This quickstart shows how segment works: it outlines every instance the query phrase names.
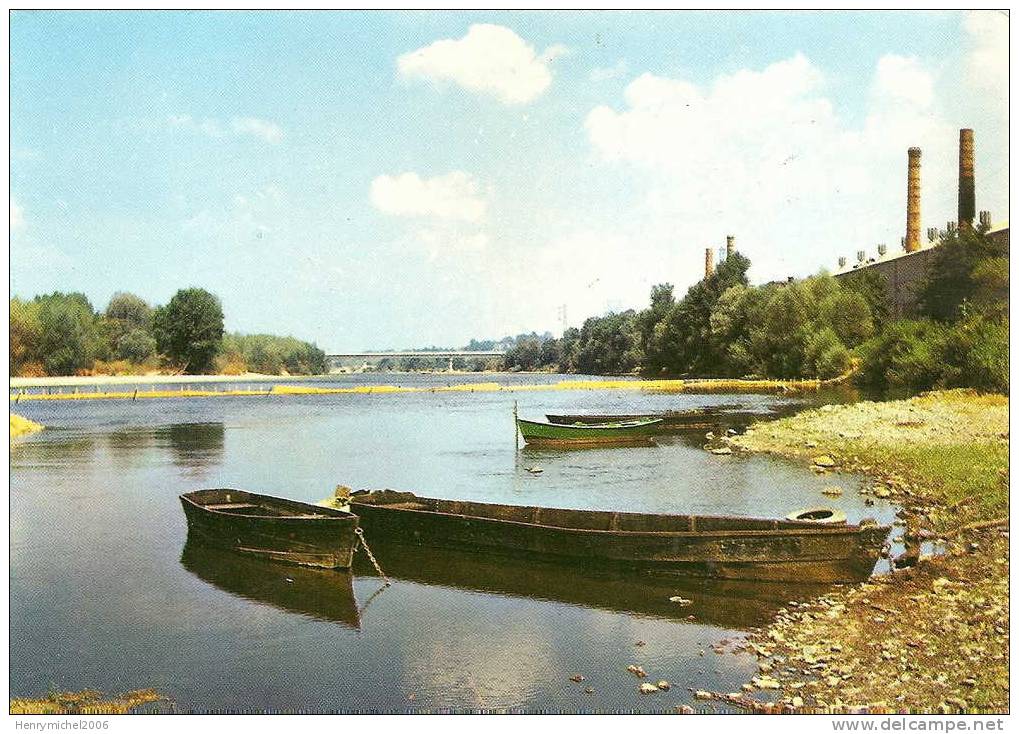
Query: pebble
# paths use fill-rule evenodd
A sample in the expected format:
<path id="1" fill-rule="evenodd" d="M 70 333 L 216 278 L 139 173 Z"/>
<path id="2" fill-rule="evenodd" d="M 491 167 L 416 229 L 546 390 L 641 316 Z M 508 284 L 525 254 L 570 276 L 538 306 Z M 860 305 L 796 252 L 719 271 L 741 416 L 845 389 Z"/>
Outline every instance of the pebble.
<path id="1" fill-rule="evenodd" d="M 825 454 L 817 456 L 813 460 L 813 465 L 824 468 L 830 468 L 836 466 L 835 459 L 830 455 Z"/>
<path id="2" fill-rule="evenodd" d="M 836 497 L 843 495 L 843 490 L 841 487 L 832 485 L 826 487 L 822 490 L 822 494 L 829 496 Z"/>
<path id="3" fill-rule="evenodd" d="M 718 455 L 728 455 L 732 454 L 732 449 L 727 446 L 713 448 L 709 450 L 711 454 Z"/>
<path id="4" fill-rule="evenodd" d="M 655 684 L 658 689 L 663 690 L 668 690 L 671 688 L 671 684 L 665 680 L 660 680 Z"/>
<path id="5" fill-rule="evenodd" d="M 585 679 L 584 675 L 576 674 L 570 677 L 571 681 L 579 683 L 585 680 Z"/>
<path id="6" fill-rule="evenodd" d="M 595 692 L 593 687 L 588 687 L 584 689 L 585 694 L 592 694 Z"/>
<path id="7" fill-rule="evenodd" d="M 701 700 L 710 700 L 713 698 L 713 694 L 707 691 L 702 690 L 698 690 L 694 692 L 695 698 Z"/>
<path id="8" fill-rule="evenodd" d="M 680 705 L 682 706 L 677 706 L 675 710 L 679 714 L 694 714 L 695 710 L 691 706 L 687 705 Z"/>
<path id="9" fill-rule="evenodd" d="M 886 499 L 891 497 L 891 491 L 884 487 L 876 487 L 873 492 L 874 496 L 880 499 Z"/>
<path id="10" fill-rule="evenodd" d="M 642 647 L 646 645 L 646 642 L 642 640 L 639 640 L 635 642 L 635 646 L 638 647 Z"/>
<path id="11" fill-rule="evenodd" d="M 658 687 L 652 684 L 648 683 L 642 683 L 639 688 L 640 693 L 645 695 L 653 693 L 658 691 L 660 689 Z"/>
<path id="12" fill-rule="evenodd" d="M 627 667 L 627 671 L 632 673 L 639 678 L 643 678 L 647 676 L 646 672 L 645 672 L 641 666 L 631 665 Z"/>
<path id="13" fill-rule="evenodd" d="M 538 474 L 543 473 L 543 469 L 537 466 L 533 466 L 528 468 L 527 469 L 528 472 L 534 474 Z"/>
<path id="14" fill-rule="evenodd" d="M 669 601 L 680 605 L 681 606 L 688 606 L 693 604 L 693 601 L 680 596 L 673 596 L 669 598 Z"/>

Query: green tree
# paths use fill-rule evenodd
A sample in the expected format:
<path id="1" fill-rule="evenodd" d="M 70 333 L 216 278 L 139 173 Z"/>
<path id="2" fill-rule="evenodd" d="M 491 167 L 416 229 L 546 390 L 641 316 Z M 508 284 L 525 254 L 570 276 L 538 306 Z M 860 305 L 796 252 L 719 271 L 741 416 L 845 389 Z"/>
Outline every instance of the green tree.
<path id="1" fill-rule="evenodd" d="M 642 355 L 639 347 L 635 311 L 629 310 L 621 313 L 610 313 L 602 317 L 593 317 L 586 320 L 580 332 L 575 361 L 575 371 L 590 374 L 627 374 L 638 368 L 642 361 Z"/>
<path id="2" fill-rule="evenodd" d="M 140 364 L 155 354 L 157 347 L 156 340 L 146 329 L 136 328 L 124 334 L 117 342 L 116 353 L 118 358 Z"/>
<path id="3" fill-rule="evenodd" d="M 645 363 L 645 371 L 652 373 L 666 372 L 675 374 L 696 373 L 705 375 L 719 373 L 725 369 L 724 355 L 717 352 L 711 339 L 710 316 L 721 294 L 733 286 L 749 284 L 746 274 L 750 266 L 750 260 L 740 253 L 733 253 L 715 269 L 713 273 L 692 286 L 681 301 L 674 304 L 662 320 L 654 328 L 650 346 L 645 348 L 645 354 L 651 354 L 651 360 Z"/>
<path id="4" fill-rule="evenodd" d="M 107 345 L 101 340 L 96 315 L 86 296 L 80 293 L 67 294 L 57 292 L 48 295 L 35 297 L 40 328 L 38 346 L 38 354 L 44 365 L 47 373 L 51 375 L 70 375 L 89 367 L 96 357 L 106 357 Z"/>
<path id="5" fill-rule="evenodd" d="M 166 306 L 156 309 L 153 320 L 154 332 L 159 351 L 190 374 L 209 372 L 223 336 L 223 313 L 219 298 L 201 288 L 189 288 L 178 291 Z"/>
<path id="6" fill-rule="evenodd" d="M 39 365 L 42 361 L 40 355 L 40 340 L 42 327 L 40 319 L 38 301 L 24 301 L 16 297 L 10 299 L 10 327 L 9 332 L 10 338 L 9 347 L 10 371 L 11 375 L 17 375 L 32 365 Z"/>
<path id="7" fill-rule="evenodd" d="M 125 332 L 135 329 L 142 329 L 147 331 L 151 328 L 152 310 L 148 303 L 138 296 L 125 292 L 117 292 L 111 298 L 105 311 L 105 318 L 121 322 L 125 325 Z"/>
<path id="8" fill-rule="evenodd" d="M 944 325 L 931 320 L 899 320 L 891 323 L 879 334 L 863 345 L 861 368 L 856 381 L 872 387 L 915 390 L 928 390 L 939 384 L 944 376 L 943 358 L 948 331 Z"/>
<path id="9" fill-rule="evenodd" d="M 934 251 L 928 276 L 920 291 L 919 300 L 924 315 L 940 321 L 952 321 L 960 317 L 960 309 L 964 303 L 974 303 L 986 306 L 990 303 L 1000 302 L 1007 298 L 1008 283 L 1007 268 L 1008 250 L 1005 244 L 988 236 L 985 227 L 958 230 L 943 235 L 940 245 Z"/>
<path id="10" fill-rule="evenodd" d="M 891 313 L 888 301 L 887 278 L 872 268 L 866 268 L 853 271 L 839 279 L 840 284 L 846 289 L 860 294 L 865 300 L 870 310 L 872 318 L 877 323 L 885 323 Z"/>

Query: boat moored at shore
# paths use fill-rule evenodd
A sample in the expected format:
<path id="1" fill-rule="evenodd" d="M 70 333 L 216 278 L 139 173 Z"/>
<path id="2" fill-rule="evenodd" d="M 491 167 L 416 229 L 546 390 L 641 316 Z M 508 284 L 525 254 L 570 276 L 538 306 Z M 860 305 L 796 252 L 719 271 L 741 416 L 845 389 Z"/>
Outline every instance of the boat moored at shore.
<path id="1" fill-rule="evenodd" d="M 638 444 L 651 442 L 661 420 L 655 419 L 607 422 L 601 423 L 564 425 L 534 421 L 516 418 L 517 426 L 526 444 L 545 446 L 582 446 L 616 444 Z"/>
<path id="2" fill-rule="evenodd" d="M 346 511 L 232 489 L 205 489 L 181 495 L 180 499 L 187 520 L 189 535 L 193 533 L 207 543 L 231 550 L 272 560 L 326 568 L 349 568 L 358 542 L 358 516 Z"/>
<path id="3" fill-rule="evenodd" d="M 618 512 L 507 505 L 420 497 L 412 493 L 387 491 L 357 492 L 350 496 L 350 509 L 360 517 L 362 525 L 378 538 L 400 538 L 402 542 L 443 547 L 464 547 L 536 557 L 547 557 L 587 565 L 611 567 L 635 567 L 710 578 L 809 583 L 849 582 L 866 579 L 873 571 L 890 528 L 865 521 L 857 525 L 837 525 L 810 521 Z"/>

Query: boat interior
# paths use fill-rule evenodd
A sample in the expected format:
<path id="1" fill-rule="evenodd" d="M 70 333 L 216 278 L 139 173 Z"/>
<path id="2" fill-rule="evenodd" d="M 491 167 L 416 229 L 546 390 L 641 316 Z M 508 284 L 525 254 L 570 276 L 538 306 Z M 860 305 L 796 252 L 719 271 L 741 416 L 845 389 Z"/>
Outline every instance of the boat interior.
<path id="1" fill-rule="evenodd" d="M 396 510 L 415 510 L 449 515 L 464 516 L 563 528 L 620 532 L 689 532 L 787 530 L 818 529 L 830 531 L 838 530 L 839 526 L 813 522 L 734 517 L 652 514 L 564 509 L 494 504 L 419 497 L 411 493 L 388 491 L 370 492 L 351 496 L 352 510 L 356 513 L 358 504 L 382 506 Z"/>
<path id="2" fill-rule="evenodd" d="M 301 518 L 336 517 L 337 511 L 282 499 L 266 497 L 232 489 L 213 489 L 191 493 L 184 496 L 205 509 L 237 515 L 256 517 Z"/>

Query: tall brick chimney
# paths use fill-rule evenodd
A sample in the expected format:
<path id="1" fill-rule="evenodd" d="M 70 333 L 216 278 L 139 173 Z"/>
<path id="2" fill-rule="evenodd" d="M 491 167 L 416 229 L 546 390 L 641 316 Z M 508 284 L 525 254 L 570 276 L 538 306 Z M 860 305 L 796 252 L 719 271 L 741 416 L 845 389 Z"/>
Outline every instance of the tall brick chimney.
<path id="1" fill-rule="evenodd" d="M 961 129 L 959 135 L 959 171 L 958 194 L 958 225 L 960 230 L 971 229 L 975 215 L 975 186 L 973 148 L 974 142 L 972 129 Z"/>
<path id="2" fill-rule="evenodd" d="M 732 256 L 735 251 L 735 237 L 732 235 L 728 235 L 726 238 L 726 259 Z"/>
<path id="3" fill-rule="evenodd" d="M 921 149 L 917 147 L 909 147 L 908 153 L 907 210 L 905 248 L 906 252 L 914 252 L 921 249 L 920 236 L 921 215 L 920 204 L 921 194 L 920 169 Z"/>
<path id="4" fill-rule="evenodd" d="M 713 248 L 709 247 L 705 249 L 705 278 L 710 277 L 714 271 L 714 253 Z"/>

